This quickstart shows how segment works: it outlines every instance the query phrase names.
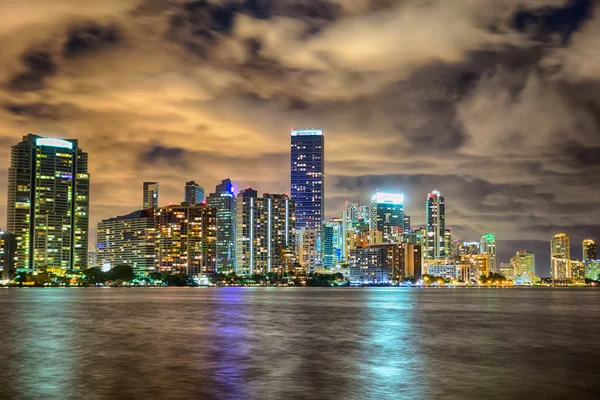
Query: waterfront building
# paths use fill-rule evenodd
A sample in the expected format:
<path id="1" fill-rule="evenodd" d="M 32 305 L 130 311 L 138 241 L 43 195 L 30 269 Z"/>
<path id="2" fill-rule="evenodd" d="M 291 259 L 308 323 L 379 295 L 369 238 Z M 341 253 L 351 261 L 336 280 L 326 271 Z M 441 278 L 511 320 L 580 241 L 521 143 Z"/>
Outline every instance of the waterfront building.
<path id="1" fill-rule="evenodd" d="M 564 233 L 559 233 L 554 235 L 551 241 L 551 276 L 553 280 L 562 281 L 572 279 L 570 253 L 570 238 Z"/>
<path id="2" fill-rule="evenodd" d="M 514 280 L 514 279 L 517 274 L 515 273 L 516 269 L 512 261 L 509 263 L 500 263 L 499 269 L 499 273 L 503 276 L 509 280 Z"/>
<path id="3" fill-rule="evenodd" d="M 582 243 L 582 262 L 586 262 L 597 259 L 596 246 L 596 242 L 590 239 L 585 239 Z"/>
<path id="4" fill-rule="evenodd" d="M 184 202 L 180 205 L 171 205 L 154 209 L 156 229 L 155 254 L 155 266 L 161 272 L 184 272 L 190 276 L 197 276 L 203 274 L 208 274 L 216 272 L 216 235 L 217 231 L 216 218 L 216 208 L 203 205 L 191 205 Z"/>
<path id="5" fill-rule="evenodd" d="M 585 278 L 591 280 L 600 280 L 600 261 L 598 260 L 590 260 L 585 263 Z"/>
<path id="6" fill-rule="evenodd" d="M 379 244 L 383 243 L 382 231 L 375 231 L 371 230 L 369 224 L 360 222 L 354 224 L 351 231 L 346 232 L 346 252 L 348 255 L 348 262 L 349 264 L 352 258 L 351 251 L 354 249 L 367 247 L 371 245 Z"/>
<path id="7" fill-rule="evenodd" d="M 342 218 L 333 218 L 325 224 L 323 234 L 323 265 L 328 268 L 332 268 L 341 262 L 342 250 L 343 243 L 342 236 Z"/>
<path id="8" fill-rule="evenodd" d="M 15 235 L 4 231 L 0 231 L 0 280 L 9 280 L 14 277 L 15 269 L 15 260 L 17 245 L 17 240 Z"/>
<path id="9" fill-rule="evenodd" d="M 158 208 L 159 184 L 159 182 L 143 182 L 143 200 L 142 209 L 151 209 Z"/>
<path id="10" fill-rule="evenodd" d="M 316 247 L 313 254 L 303 256 L 315 260 L 317 266 L 321 266 L 321 253 L 322 249 L 321 236 L 324 212 L 325 164 L 325 152 L 323 131 L 319 129 L 293 129 L 291 133 L 291 199 L 294 203 L 296 208 L 296 229 L 316 231 Z"/>
<path id="11" fill-rule="evenodd" d="M 348 232 L 353 230 L 353 226 L 359 222 L 369 224 L 370 220 L 369 214 L 370 212 L 370 207 L 359 203 L 351 203 L 346 200 L 342 216 L 342 231 L 341 235 L 342 239 L 342 253 L 341 257 L 345 262 L 348 259 L 346 237 Z"/>
<path id="12" fill-rule="evenodd" d="M 88 231 L 89 219 L 89 193 L 90 177 L 88 173 L 88 155 L 78 147 L 78 141 L 74 139 L 58 139 L 29 134 L 19 143 L 12 147 L 10 167 L 8 173 L 8 222 L 7 231 L 15 234 L 17 242 L 16 257 L 16 270 L 31 271 L 41 269 L 47 269 L 58 273 L 68 270 L 79 270 L 87 268 Z"/>
<path id="13" fill-rule="evenodd" d="M 489 271 L 495 273 L 499 272 L 497 263 L 496 248 L 496 239 L 494 235 L 490 233 L 485 233 L 487 234 L 483 235 L 480 241 L 480 253 L 489 255 Z"/>
<path id="14" fill-rule="evenodd" d="M 370 220 L 370 230 L 381 232 L 384 243 L 399 242 L 404 228 L 404 196 L 401 194 L 386 193 L 378 192 L 371 197 Z"/>
<path id="15" fill-rule="evenodd" d="M 535 274 L 535 254 L 529 253 L 523 250 L 521 250 L 516 252 L 515 256 L 510 259 L 510 263 L 512 266 L 514 271 L 514 275 L 517 276 L 527 273 Z"/>
<path id="16" fill-rule="evenodd" d="M 446 228 L 444 231 L 444 257 L 449 258 L 452 252 L 452 239 L 451 228 Z"/>
<path id="17" fill-rule="evenodd" d="M 215 188 L 215 192 L 210 194 L 207 199 L 207 205 L 216 208 L 217 239 L 216 249 L 217 259 L 217 271 L 226 273 L 235 269 L 236 246 L 237 212 L 237 201 L 235 197 L 235 188 L 230 179 L 225 179 Z"/>
<path id="18" fill-rule="evenodd" d="M 487 254 L 465 254 L 457 257 L 456 260 L 457 264 L 467 266 L 469 267 L 469 280 L 478 280 L 481 275 L 489 275 L 490 256 Z"/>
<path id="19" fill-rule="evenodd" d="M 303 271 L 315 272 L 318 267 L 317 246 L 317 237 L 318 233 L 316 230 L 308 229 L 298 229 L 295 233 L 295 252 L 297 256 L 297 261 L 302 267 Z"/>
<path id="20" fill-rule="evenodd" d="M 443 262 L 439 263 L 435 262 L 428 265 L 427 271 L 428 271 L 427 275 L 453 280 L 461 280 L 461 267 L 457 265 Z"/>
<path id="21" fill-rule="evenodd" d="M 426 202 L 426 211 L 427 237 L 426 241 L 427 245 L 426 250 L 426 257 L 429 259 L 437 259 L 445 257 L 445 200 L 439 191 L 435 190 L 428 194 Z"/>
<path id="22" fill-rule="evenodd" d="M 350 256 L 351 262 L 349 265 L 350 280 L 365 283 L 377 284 L 378 283 L 388 283 L 393 281 L 395 276 L 395 272 L 401 270 L 401 260 L 403 257 L 399 244 L 380 244 L 350 250 Z"/>
<path id="23" fill-rule="evenodd" d="M 295 202 L 284 194 L 272 194 L 264 193 L 262 198 L 258 197 L 257 191 L 249 188 L 240 192 L 237 197 L 236 264 L 236 273 L 242 275 L 251 275 L 255 273 L 283 272 L 286 262 L 280 258 L 285 249 L 294 249 L 296 215 Z"/>
<path id="24" fill-rule="evenodd" d="M 203 187 L 198 184 L 194 181 L 190 181 L 186 183 L 184 191 L 184 201 L 192 205 L 197 205 L 202 204 L 205 200 L 205 191 Z"/>
<path id="25" fill-rule="evenodd" d="M 156 233 L 156 223 L 153 209 L 146 209 L 133 212 L 129 214 L 103 220 L 97 224 L 96 262 L 89 267 L 101 267 L 110 268 L 121 265 L 131 266 L 136 274 L 147 274 L 156 270 L 155 261 Z"/>

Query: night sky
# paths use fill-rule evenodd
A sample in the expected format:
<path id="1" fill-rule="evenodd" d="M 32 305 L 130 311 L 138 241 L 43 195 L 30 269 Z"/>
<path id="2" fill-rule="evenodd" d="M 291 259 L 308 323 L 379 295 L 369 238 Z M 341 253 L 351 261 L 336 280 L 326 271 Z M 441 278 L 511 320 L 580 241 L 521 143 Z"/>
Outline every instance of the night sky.
<path id="1" fill-rule="evenodd" d="M 182 201 L 184 182 L 194 179 L 210 191 L 224 178 L 231 178 L 238 187 L 251 186 L 261 192 L 289 192 L 289 129 L 320 127 L 326 134 L 326 217 L 337 216 L 346 200 L 367 202 L 376 189 L 402 192 L 414 226 L 424 224 L 426 194 L 437 187 L 446 198 L 447 224 L 453 228 L 453 238 L 475 240 L 488 231 L 497 235 L 500 258 L 504 263 L 518 248 L 536 252 L 538 273 L 549 276 L 549 240 L 553 234 L 563 230 L 572 237 L 574 257 L 580 257 L 580 242 L 585 236 L 600 240 L 600 20 L 593 0 L 264 0 L 198 1 L 164 0 L 3 0 L 0 16 L 0 198 L 5 199 L 10 147 L 28 133 L 79 139 L 81 148 L 90 153 L 92 229 L 100 219 L 127 213 L 141 207 L 143 180 L 160 180 L 160 204 Z M 0 204 L 0 226 L 5 227 L 6 201 Z"/>

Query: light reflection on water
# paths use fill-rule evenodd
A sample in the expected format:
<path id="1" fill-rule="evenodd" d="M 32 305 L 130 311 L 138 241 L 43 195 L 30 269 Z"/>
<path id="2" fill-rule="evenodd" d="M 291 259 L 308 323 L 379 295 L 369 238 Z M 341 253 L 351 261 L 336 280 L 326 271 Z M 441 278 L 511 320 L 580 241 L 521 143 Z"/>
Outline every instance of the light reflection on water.
<path id="1" fill-rule="evenodd" d="M 363 399 L 600 398 L 597 382 L 600 375 L 600 290 L 539 289 L 316 289 L 302 288 L 233 288 L 211 289 L 0 289 L 0 336 L 4 344 L 0 356 L 0 398 L 64 398 L 275 399 Z"/>

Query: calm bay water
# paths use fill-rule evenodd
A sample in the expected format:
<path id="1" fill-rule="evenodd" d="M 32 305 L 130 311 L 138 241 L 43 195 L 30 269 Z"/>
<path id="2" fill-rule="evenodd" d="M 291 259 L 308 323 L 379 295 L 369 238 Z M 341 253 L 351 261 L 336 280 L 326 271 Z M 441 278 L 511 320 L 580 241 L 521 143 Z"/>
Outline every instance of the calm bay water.
<path id="1" fill-rule="evenodd" d="M 600 398 L 600 289 L 406 289 L 221 288 L 91 289 L 0 289 L 0 398 L 113 399 L 159 398 L 184 399 L 478 399 L 486 398 L 523 399 Z"/>

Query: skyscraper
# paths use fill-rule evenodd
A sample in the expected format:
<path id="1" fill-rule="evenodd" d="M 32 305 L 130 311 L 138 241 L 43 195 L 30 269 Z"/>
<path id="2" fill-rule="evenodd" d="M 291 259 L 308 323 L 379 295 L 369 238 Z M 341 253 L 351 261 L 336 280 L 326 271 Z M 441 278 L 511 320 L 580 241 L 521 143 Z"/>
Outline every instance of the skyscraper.
<path id="1" fill-rule="evenodd" d="M 597 258 L 596 245 L 595 241 L 594 241 L 590 239 L 587 239 L 582 241 L 582 262 L 586 262 L 598 259 Z"/>
<path id="2" fill-rule="evenodd" d="M 143 182 L 143 209 L 158 208 L 159 182 Z"/>
<path id="3" fill-rule="evenodd" d="M 498 268 L 496 252 L 496 240 L 494 235 L 490 233 L 485 233 L 487 234 L 483 235 L 480 241 L 480 250 L 482 254 L 488 254 L 490 258 L 489 263 L 489 268 L 490 272 L 498 273 L 499 272 Z"/>
<path id="4" fill-rule="evenodd" d="M 324 136 L 321 129 L 293 129 L 291 133 L 291 199 L 296 203 L 296 230 L 304 229 L 316 231 L 316 254 L 310 256 L 319 266 L 322 247 L 321 242 L 321 235 L 324 211 L 325 164 L 324 155 Z"/>
<path id="5" fill-rule="evenodd" d="M 71 139 L 67 140 L 44 137 L 30 134 L 23 137 L 23 141 L 12 147 L 10 168 L 8 174 L 8 231 L 15 234 L 17 242 L 16 259 L 16 268 L 20 270 L 32 270 L 45 267 L 54 271 L 86 269 L 87 265 L 89 210 L 89 191 L 88 154 L 79 149 L 77 140 Z"/>
<path id="6" fill-rule="evenodd" d="M 256 273 L 283 272 L 285 264 L 283 256 L 288 250 L 294 248 L 295 232 L 295 202 L 291 200 L 284 194 L 272 194 L 264 193 L 262 198 L 258 198 L 257 191 L 248 188 L 239 193 L 237 197 L 236 264 L 236 274 L 250 275 Z"/>
<path id="7" fill-rule="evenodd" d="M 516 252 L 515 256 L 510 259 L 510 264 L 512 265 L 514 276 L 518 276 L 529 273 L 534 274 L 535 272 L 535 254 L 529 253 L 523 250 L 521 250 Z"/>
<path id="8" fill-rule="evenodd" d="M 435 190 L 428 194 L 426 205 L 426 214 L 427 236 L 426 242 L 427 248 L 425 252 L 424 252 L 429 259 L 436 259 L 445 257 L 445 201 L 443 196 L 441 196 L 439 191 Z"/>
<path id="9" fill-rule="evenodd" d="M 236 242 L 236 232 L 237 202 L 235 196 L 235 189 L 230 179 L 226 179 L 216 186 L 215 192 L 210 194 L 207 199 L 207 205 L 216 208 L 217 230 L 217 271 L 225 273 L 235 268 L 235 262 L 236 252 L 235 248 Z"/>
<path id="10" fill-rule="evenodd" d="M 325 223 L 323 233 L 323 265 L 326 267 L 331 268 L 341 261 L 341 253 L 343 244 L 342 237 L 342 218 L 332 218 L 329 222 Z"/>
<path id="11" fill-rule="evenodd" d="M 0 280 L 7 280 L 11 279 L 14 275 L 15 269 L 15 255 L 16 247 L 17 243 L 15 235 L 7 232 L 0 231 Z"/>
<path id="12" fill-rule="evenodd" d="M 564 233 L 558 233 L 551 239 L 551 275 L 552 279 L 561 281 L 564 280 L 571 279 L 572 277 L 570 254 L 570 238 Z"/>
<path id="13" fill-rule="evenodd" d="M 156 226 L 154 213 L 153 209 L 145 209 L 125 215 L 103 220 L 97 224 L 97 243 L 96 264 L 100 266 L 109 265 L 113 267 L 119 265 L 127 265 L 132 267 L 136 274 L 147 274 L 155 271 L 155 252 Z"/>
<path id="14" fill-rule="evenodd" d="M 205 200 L 205 191 L 203 187 L 198 184 L 194 181 L 186 182 L 185 189 L 185 194 L 184 201 L 191 205 L 195 205 L 200 204 Z"/>
<path id="15" fill-rule="evenodd" d="M 341 248 L 342 250 L 341 259 L 347 262 L 347 247 L 346 240 L 348 232 L 353 231 L 353 226 L 357 223 L 369 223 L 369 212 L 370 207 L 359 203 L 351 203 L 347 201 L 342 212 L 342 230 L 341 235 L 342 241 Z"/>
<path id="16" fill-rule="evenodd" d="M 401 240 L 401 235 L 404 229 L 404 196 L 401 194 L 397 194 L 377 192 L 371 199 L 370 228 L 374 231 L 382 232 L 383 243 L 398 242 Z"/>
<path id="17" fill-rule="evenodd" d="M 161 271 L 178 272 L 184 272 L 191 276 L 214 273 L 216 269 L 216 211 L 213 207 L 198 205 L 194 206 L 184 203 L 180 205 L 165 206 L 154 210 L 156 228 L 155 261 L 157 269 Z"/>
<path id="18" fill-rule="evenodd" d="M 412 232 L 411 225 L 411 217 L 405 214 L 404 215 L 403 228 L 404 232 Z"/>

